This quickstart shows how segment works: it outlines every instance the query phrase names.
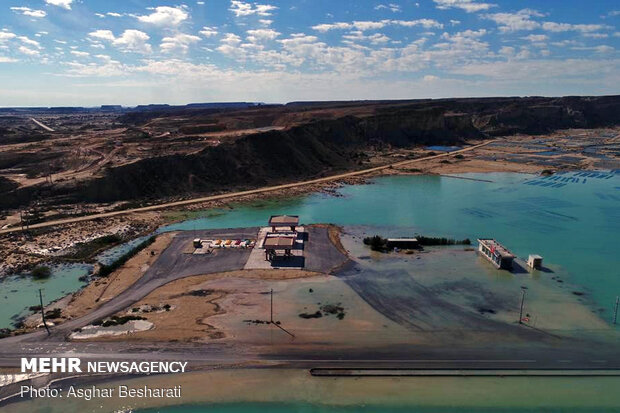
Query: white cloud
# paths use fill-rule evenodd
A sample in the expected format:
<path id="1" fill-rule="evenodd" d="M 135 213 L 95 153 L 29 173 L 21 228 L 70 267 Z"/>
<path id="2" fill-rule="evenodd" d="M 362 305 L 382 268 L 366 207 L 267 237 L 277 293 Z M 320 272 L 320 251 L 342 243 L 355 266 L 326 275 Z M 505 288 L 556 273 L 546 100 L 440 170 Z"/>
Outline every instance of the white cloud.
<path id="1" fill-rule="evenodd" d="M 508 46 L 504 46 L 500 48 L 499 53 L 504 56 L 511 57 L 515 54 L 515 48 L 513 47 Z"/>
<path id="2" fill-rule="evenodd" d="M 585 37 L 598 39 L 607 38 L 609 37 L 609 35 L 605 33 L 583 33 L 584 38 Z"/>
<path id="3" fill-rule="evenodd" d="M 182 33 L 178 33 L 173 36 L 165 37 L 163 38 L 161 43 L 160 48 L 163 52 L 169 53 L 175 51 L 179 51 L 184 53 L 188 51 L 190 45 L 197 42 L 201 40 L 201 38 L 197 36 Z"/>
<path id="4" fill-rule="evenodd" d="M 615 48 L 611 46 L 605 45 L 601 45 L 599 46 L 595 46 L 594 50 L 598 53 L 611 53 L 615 51 Z"/>
<path id="5" fill-rule="evenodd" d="M 204 26 L 202 30 L 199 33 L 203 35 L 203 36 L 207 38 L 212 37 L 218 34 L 217 28 L 213 27 Z"/>
<path id="6" fill-rule="evenodd" d="M 23 43 L 27 45 L 36 47 L 36 48 L 40 49 L 42 48 L 39 42 L 31 39 L 26 36 L 17 36 L 17 39 L 21 41 Z"/>
<path id="7" fill-rule="evenodd" d="M 113 12 L 107 12 L 106 15 L 112 17 L 122 17 L 123 15 L 119 13 Z"/>
<path id="8" fill-rule="evenodd" d="M 118 37 L 115 36 L 111 30 L 97 30 L 90 33 L 87 35 L 91 38 L 108 41 L 109 42 L 123 51 L 130 52 L 143 53 L 143 54 L 152 52 L 152 48 L 148 41 L 150 38 L 147 34 L 138 30 L 130 29 L 124 31 L 123 34 Z"/>
<path id="9" fill-rule="evenodd" d="M 333 30 L 338 30 L 355 29 L 363 31 L 368 30 L 375 30 L 383 28 L 387 26 L 394 26 L 411 27 L 420 26 L 428 29 L 431 28 L 443 28 L 444 25 L 433 19 L 418 19 L 416 20 L 392 20 L 370 21 L 354 21 L 350 23 L 342 22 L 319 24 L 311 27 L 315 30 L 324 33 Z"/>
<path id="10" fill-rule="evenodd" d="M 528 9 L 523 9 L 515 13 L 501 13 L 487 14 L 482 17 L 493 21 L 498 25 L 501 32 L 510 32 L 528 30 L 533 30 L 538 28 L 542 25 L 540 23 L 531 19 L 533 17 L 543 17 L 544 15 L 536 10 Z"/>
<path id="11" fill-rule="evenodd" d="M 354 42 L 365 41 L 369 42 L 374 45 L 384 44 L 390 41 L 389 37 L 381 33 L 375 33 L 371 35 L 367 36 L 361 31 L 353 31 L 348 34 L 341 36 L 352 45 Z"/>
<path id="12" fill-rule="evenodd" d="M 16 59 L 4 56 L 0 56 L 0 63 L 9 63 L 18 62 L 18 60 Z"/>
<path id="13" fill-rule="evenodd" d="M 542 26 L 543 30 L 554 32 L 561 32 L 574 31 L 584 33 L 593 32 L 612 28 L 610 26 L 598 24 L 574 24 L 564 23 L 548 22 L 544 22 Z"/>
<path id="14" fill-rule="evenodd" d="M 3 42 L 16 37 L 17 36 L 13 33 L 4 31 L 0 31 L 0 42 Z"/>
<path id="15" fill-rule="evenodd" d="M 227 33 L 221 41 L 221 43 L 227 45 L 232 46 L 236 46 L 240 44 L 241 42 L 241 38 L 237 35 L 233 33 Z"/>
<path id="16" fill-rule="evenodd" d="M 29 48 L 25 46 L 20 46 L 17 50 L 23 54 L 31 56 L 39 55 L 41 53 L 37 50 L 36 50 Z"/>
<path id="17" fill-rule="evenodd" d="M 26 16 L 38 18 L 42 18 L 46 16 L 46 12 L 42 10 L 37 10 L 26 7 L 10 7 L 10 9 L 16 12 Z"/>
<path id="18" fill-rule="evenodd" d="M 444 10 L 452 8 L 456 8 L 461 9 L 469 13 L 487 10 L 497 5 L 490 3 L 480 3 L 473 0 L 433 0 L 436 4 L 436 8 Z"/>
<path id="19" fill-rule="evenodd" d="M 46 3 L 52 5 L 60 7 L 69 10 L 71 10 L 71 5 L 73 2 L 73 0 L 45 0 Z"/>
<path id="20" fill-rule="evenodd" d="M 184 6 L 177 7 L 159 6 L 154 9 L 154 12 L 148 15 L 136 16 L 139 21 L 159 26 L 176 26 L 187 19 L 189 15 Z"/>
<path id="21" fill-rule="evenodd" d="M 375 10 L 380 10 L 384 9 L 389 10 L 395 13 L 400 12 L 402 11 L 401 6 L 397 4 L 393 3 L 388 3 L 390 4 L 380 4 L 374 7 Z"/>
<path id="22" fill-rule="evenodd" d="M 112 31 L 108 30 L 97 30 L 88 34 L 89 37 L 110 41 L 114 41 L 115 37 Z"/>
<path id="23" fill-rule="evenodd" d="M 351 23 L 339 22 L 338 23 L 324 24 L 319 24 L 311 27 L 315 30 L 323 33 L 331 30 L 340 29 L 349 29 L 353 27 Z"/>
<path id="24" fill-rule="evenodd" d="M 147 42 L 150 38 L 147 34 L 139 30 L 129 29 L 130 30 L 125 30 L 121 36 L 115 39 L 112 43 L 113 45 L 118 47 L 125 51 L 135 52 L 140 53 L 150 53 L 152 49 L 150 44 Z"/>
<path id="25" fill-rule="evenodd" d="M 70 53 L 76 56 L 81 57 L 86 57 L 90 56 L 90 53 L 81 51 L 72 50 Z"/>
<path id="26" fill-rule="evenodd" d="M 272 29 L 256 29 L 247 31 L 248 36 L 247 38 L 249 42 L 255 43 L 267 41 L 272 41 L 278 37 L 281 33 L 278 32 Z"/>
<path id="27" fill-rule="evenodd" d="M 436 28 L 442 29 L 444 25 L 433 19 L 429 19 L 423 18 L 425 19 L 420 19 L 407 21 L 399 20 L 394 20 L 390 21 L 390 24 L 399 26 L 408 27 L 420 26 L 427 29 Z"/>
<path id="28" fill-rule="evenodd" d="M 534 43 L 537 42 L 543 42 L 548 40 L 550 38 L 546 35 L 536 35 L 532 34 L 521 38 L 527 40 Z"/>
<path id="29" fill-rule="evenodd" d="M 596 53 L 605 54 L 611 53 L 615 51 L 615 48 L 611 46 L 605 45 L 598 45 L 600 46 L 584 47 L 575 47 L 571 48 L 574 50 L 585 51 L 592 51 Z"/>
<path id="30" fill-rule="evenodd" d="M 270 16 L 272 11 L 276 10 L 278 8 L 276 6 L 265 4 L 260 4 L 256 3 L 252 4 L 237 0 L 231 0 L 231 4 L 229 10 L 237 17 L 256 15 L 265 17 L 266 16 Z"/>

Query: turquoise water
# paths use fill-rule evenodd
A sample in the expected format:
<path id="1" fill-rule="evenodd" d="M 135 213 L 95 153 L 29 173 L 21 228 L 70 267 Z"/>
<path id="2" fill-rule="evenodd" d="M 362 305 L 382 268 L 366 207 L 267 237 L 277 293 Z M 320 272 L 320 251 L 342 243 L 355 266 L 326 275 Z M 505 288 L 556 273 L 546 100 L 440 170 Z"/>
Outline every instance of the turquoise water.
<path id="1" fill-rule="evenodd" d="M 428 146 L 424 148 L 427 150 L 445 152 L 450 152 L 462 149 L 462 147 L 458 146 L 443 146 L 438 145 L 434 146 Z"/>
<path id="2" fill-rule="evenodd" d="M 123 255 L 127 253 L 142 242 L 147 240 L 151 235 L 147 235 L 132 240 L 125 243 L 109 249 L 101 253 L 95 257 L 96 261 L 103 264 L 108 265 L 112 263 Z"/>
<path id="3" fill-rule="evenodd" d="M 163 227 L 159 231 L 265 226 L 268 215 L 284 213 L 299 214 L 305 223 L 329 222 L 341 225 L 376 225 L 378 232 L 406 236 L 416 233 L 464 238 L 492 237 L 498 239 L 519 256 L 524 258 L 533 253 L 543 255 L 545 263 L 562 267 L 570 278 L 565 280 L 578 286 L 584 291 L 594 310 L 599 311 L 604 319 L 610 320 L 615 296 L 620 294 L 620 260 L 618 250 L 620 239 L 620 174 L 607 172 L 576 172 L 541 178 L 531 175 L 503 173 L 462 175 L 465 179 L 434 176 L 400 176 L 376 178 L 371 185 L 345 186 L 338 191 L 341 197 L 316 194 L 284 200 L 264 201 L 238 206 L 233 209 L 208 210 L 206 217 Z M 38 289 L 43 288 L 46 304 L 84 286 L 77 278 L 90 272 L 91 266 L 77 264 L 57 267 L 49 280 L 36 281 L 30 278 L 10 277 L 0 282 L 0 328 L 9 327 L 17 316 L 24 315 L 28 307 L 38 304 Z M 102 253 L 97 259 L 105 263 L 119 256 L 140 242 L 141 238 Z"/>
<path id="4" fill-rule="evenodd" d="M 465 412 L 488 413 L 538 413 L 542 412 L 549 413 L 606 413 L 617 412 L 617 409 L 589 409 L 573 408 L 567 409 L 545 408 L 528 409 L 510 408 L 476 408 L 465 410 L 461 408 L 423 408 L 411 406 L 393 407 L 378 406 L 372 405 L 342 407 L 306 404 L 260 403 L 235 403 L 233 404 L 220 404 L 193 406 L 180 406 L 140 410 L 136 412 L 143 413 L 261 413 L 265 412 L 276 413 L 355 413 L 359 412 L 386 413 L 461 413 Z"/>
<path id="5" fill-rule="evenodd" d="M 562 267 L 569 277 L 566 281 L 581 287 L 596 311 L 609 321 L 616 295 L 620 295 L 620 257 L 618 246 L 620 242 L 620 174 L 605 172 L 575 172 L 541 178 L 534 175 L 506 173 L 476 174 L 463 174 L 464 179 L 436 176 L 394 176 L 374 179 L 373 184 L 346 186 L 338 191 L 341 197 L 316 194 L 285 200 L 259 202 L 230 209 L 211 210 L 209 217 L 187 221 L 161 228 L 160 231 L 243 227 L 265 225 L 270 215 L 286 213 L 300 215 L 302 222 L 311 223 L 327 222 L 342 225 L 373 225 L 385 234 L 406 236 L 416 233 L 473 239 L 485 237 L 496 238 L 520 257 L 527 258 L 528 254 L 538 254 L 544 256 L 544 263 Z"/>
<path id="6" fill-rule="evenodd" d="M 80 281 L 79 278 L 92 272 L 93 266 L 88 264 L 67 264 L 52 267 L 52 276 L 44 280 L 36 280 L 26 274 L 15 275 L 7 277 L 0 281 L 0 305 L 2 309 L 0 316 L 0 328 L 10 328 L 16 320 L 30 313 L 29 306 L 39 305 L 38 289 L 43 289 L 44 306 L 68 294 L 76 291 L 88 283 Z M 148 238 L 148 236 L 144 236 L 107 250 L 98 255 L 95 259 L 104 264 L 109 264 Z"/>
<path id="7" fill-rule="evenodd" d="M 83 276 L 89 274 L 92 270 L 92 265 L 84 264 L 69 264 L 50 267 L 53 273 L 49 279 L 37 280 L 28 275 L 17 275 L 8 277 L 0 281 L 0 315 L 0 328 L 9 328 L 19 318 L 30 313 L 28 307 L 39 305 L 39 289 L 42 289 L 44 306 L 49 303 L 79 289 L 88 283 L 78 280 Z"/>

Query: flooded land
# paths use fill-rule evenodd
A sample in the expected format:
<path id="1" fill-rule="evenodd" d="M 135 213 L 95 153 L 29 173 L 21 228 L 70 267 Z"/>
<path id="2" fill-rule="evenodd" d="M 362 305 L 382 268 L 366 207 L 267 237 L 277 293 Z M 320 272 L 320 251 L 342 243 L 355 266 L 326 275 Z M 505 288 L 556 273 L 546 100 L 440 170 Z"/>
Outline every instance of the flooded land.
<path id="1" fill-rule="evenodd" d="M 616 253 L 620 226 L 620 145 L 618 128 L 576 129 L 451 140 L 365 148 L 356 167 L 328 168 L 336 176 L 278 186 L 269 190 L 215 198 L 164 197 L 136 203 L 118 199 L 78 204 L 95 215 L 82 217 L 75 204 L 49 203 L 36 210 L 38 228 L 23 228 L 18 208 L 9 208 L 3 218 L 0 313 L 0 364 L 3 369 L 2 408 L 11 411 L 27 406 L 35 411 L 59 411 L 61 404 L 10 403 L 19 379 L 13 374 L 19 356 L 62 352 L 96 360 L 123 357 L 142 360 L 187 359 L 193 372 L 176 377 L 91 377 L 92 385 L 102 386 L 122 380 L 139 385 L 169 382 L 185 386 L 184 406 L 168 401 L 110 399 L 101 404 L 104 411 L 121 410 L 191 412 L 208 405 L 227 412 L 253 412 L 262 409 L 330 412 L 365 411 L 415 411 L 412 406 L 445 413 L 454 405 L 491 410 L 508 401 L 516 413 L 543 406 L 574 411 L 595 405 L 599 411 L 613 411 L 619 401 L 611 388 L 617 385 L 619 329 L 613 324 L 614 302 L 620 290 Z M 478 239 L 497 239 L 515 258 L 511 270 L 498 269 L 478 251 Z M 371 248 L 371 238 L 464 240 L 445 244 Z M 133 152 L 123 152 L 123 142 L 91 168 L 121 162 L 113 168 L 134 168 Z M 221 137 L 236 142 L 256 133 L 284 134 L 292 125 L 276 125 L 265 130 L 225 131 Z M 29 379 L 37 384 L 64 385 L 62 374 Z M 155 118 L 144 127 L 164 138 L 163 125 Z M 560 403 L 547 402 L 570 387 L 580 389 Z M 526 264 L 530 255 L 542 256 L 542 266 L 534 269 Z M 31 275 L 34 267 L 49 267 L 49 273 L 37 278 Z M 378 377 L 378 372 L 400 370 L 401 377 Z M 72 408 L 85 411 L 93 405 L 72 400 Z M 112 177 L 107 173 L 90 178 L 98 185 Z M 26 176 L 21 189 L 40 185 Z M 44 121 L 54 134 L 63 124 Z M 275 217 L 288 223 L 279 227 L 270 221 Z M 312 375 L 318 367 L 331 374 Z M 42 313 L 50 328 L 49 336 L 44 328 Z M 267 380 L 277 391 L 259 385 Z"/>

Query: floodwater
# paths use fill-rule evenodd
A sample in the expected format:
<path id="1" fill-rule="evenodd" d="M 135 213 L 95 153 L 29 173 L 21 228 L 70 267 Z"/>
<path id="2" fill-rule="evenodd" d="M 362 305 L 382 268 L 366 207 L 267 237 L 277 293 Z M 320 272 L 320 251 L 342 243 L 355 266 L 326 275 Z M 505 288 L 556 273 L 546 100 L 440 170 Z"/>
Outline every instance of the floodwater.
<path id="1" fill-rule="evenodd" d="M 137 411 L 134 413 L 262 413 L 266 412 L 277 413 L 370 413 L 461 413 L 472 411 L 464 408 L 448 407 L 434 408 L 411 406 L 403 406 L 389 407 L 378 405 L 344 406 L 317 405 L 297 403 L 233 403 L 235 404 L 213 405 L 179 406 L 164 408 L 157 408 Z M 475 411 L 481 413 L 540 413 L 540 408 L 491 408 L 475 407 Z M 612 408 L 598 408 L 594 409 L 588 408 L 571 408 L 570 412 L 579 413 L 611 413 L 618 411 Z M 566 413 L 570 410 L 560 408 L 545 408 L 544 413 Z"/>
<path id="2" fill-rule="evenodd" d="M 479 301 L 467 302 L 461 291 L 472 284 L 447 284 L 461 277 L 490 289 L 502 300 L 482 303 L 496 311 L 495 317 L 512 323 L 521 285 L 528 286 L 528 300 L 538 306 L 527 310 L 546 315 L 535 320 L 541 328 L 552 328 L 558 319 L 575 317 L 587 321 L 587 315 L 565 305 L 566 296 L 586 305 L 590 313 L 609 325 L 614 299 L 620 292 L 620 264 L 617 252 L 620 239 L 620 174 L 607 172 L 590 173 L 576 172 L 547 177 L 504 173 L 459 175 L 462 179 L 437 176 L 400 176 L 376 178 L 371 185 L 345 186 L 338 190 L 339 196 L 317 194 L 206 211 L 202 218 L 163 227 L 159 231 L 246 227 L 264 225 L 271 214 L 298 214 L 305 223 L 329 222 L 344 226 L 347 233 L 344 242 L 358 258 L 367 261 L 366 271 L 397 275 L 406 269 L 421 285 L 445 299 L 461 299 L 460 305 L 475 307 Z M 306 371 L 256 370 L 225 370 L 176 376 L 159 376 L 128 380 L 118 384 L 183 386 L 183 399 L 174 401 L 148 400 L 99 400 L 95 403 L 76 400 L 41 401 L 7 406 L 8 413 L 27 406 L 30 411 L 128 411 L 174 413 L 212 412 L 225 413 L 284 412 L 323 413 L 376 412 L 394 413 L 409 412 L 449 413 L 480 412 L 486 413 L 573 412 L 616 412 L 620 403 L 617 378 L 364 378 L 360 379 L 312 378 Z M 496 238 L 522 259 L 533 253 L 543 255 L 545 271 L 508 273 L 495 270 L 472 252 L 455 247 L 429 252 L 418 260 L 415 256 L 375 255 L 368 259 L 359 238 L 375 233 L 387 236 L 408 236 L 417 234 L 458 238 Z M 374 291 L 389 293 L 389 276 L 384 276 Z M 373 277 L 365 277 L 364 282 L 373 282 Z M 424 329 L 424 319 L 416 321 Z"/>
<path id="3" fill-rule="evenodd" d="M 575 172 L 540 178 L 534 175 L 509 173 L 467 174 L 460 175 L 464 179 L 436 176 L 394 176 L 374 179 L 373 184 L 346 186 L 338 190 L 339 198 L 319 193 L 291 199 L 258 202 L 233 208 L 205 211 L 205 217 L 164 227 L 160 231 L 243 227 L 264 225 L 271 214 L 299 214 L 302 222 L 313 223 L 327 222 L 345 226 L 372 226 L 382 235 L 403 236 L 418 234 L 452 237 L 460 239 L 496 238 L 520 258 L 527 259 L 528 254 L 538 254 L 544 257 L 544 265 L 562 274 L 557 284 L 569 283 L 584 301 L 605 320 L 610 321 L 615 297 L 620 294 L 620 258 L 618 254 L 620 239 L 620 174 L 607 172 Z M 550 273 L 545 275 L 550 279 L 556 275 Z"/>
<path id="4" fill-rule="evenodd" d="M 113 398 L 86 400 L 66 397 L 62 399 L 38 399 L 25 403 L 16 403 L 3 407 L 2 411 L 8 413 L 28 411 L 35 413 L 89 412 L 192 413 L 255 413 L 259 412 L 336 413 L 370 412 L 375 413 L 474 413 L 515 413 L 548 412 L 606 413 L 617 412 L 620 400 L 617 390 L 620 380 L 616 377 L 558 377 L 554 378 L 528 377 L 466 377 L 366 378 L 313 378 L 307 371 L 292 369 L 225 369 L 219 370 L 121 380 L 102 384 L 98 387 L 114 387 L 122 384 L 136 389 L 145 386 L 151 388 L 181 386 L 183 399 L 127 399 Z"/>
<path id="5" fill-rule="evenodd" d="M 40 305 L 39 289 L 42 289 L 43 299 L 43 304 L 46 305 L 86 285 L 88 281 L 80 281 L 79 278 L 92 272 L 92 265 L 84 264 L 66 264 L 51 267 L 52 275 L 47 279 L 35 280 L 28 274 L 9 276 L 0 281 L 0 317 L 0 328 L 10 328 L 15 321 L 24 316 L 30 314 L 29 307 Z"/>
<path id="6" fill-rule="evenodd" d="M 158 231 L 243 227 L 265 225 L 268 215 L 285 213 L 301 215 L 302 222 L 312 223 L 327 222 L 345 226 L 371 226 L 384 235 L 407 236 L 417 233 L 462 238 L 494 237 L 525 260 L 528 254 L 543 255 L 545 265 L 562 272 L 561 282 L 573 285 L 584 301 L 605 320 L 611 320 L 615 297 L 620 294 L 620 261 L 616 248 L 620 240 L 620 173 L 603 171 L 566 173 L 544 178 L 524 174 L 502 173 L 460 175 L 464 179 L 436 176 L 401 176 L 376 178 L 371 185 L 346 186 L 338 190 L 339 198 L 319 193 L 295 198 L 256 202 L 227 209 L 204 211 L 204 217 L 164 227 Z M 90 266 L 68 265 L 54 270 L 54 274 L 49 280 L 35 281 L 27 277 L 9 277 L 0 283 L 3 293 L 0 297 L 3 310 L 0 316 L 0 328 L 9 327 L 15 315 L 22 315 L 29 306 L 38 304 L 38 289 L 43 288 L 46 303 L 84 286 L 77 278 L 90 272 Z M 138 239 L 103 253 L 97 258 L 105 263 L 119 256 L 142 240 Z"/>

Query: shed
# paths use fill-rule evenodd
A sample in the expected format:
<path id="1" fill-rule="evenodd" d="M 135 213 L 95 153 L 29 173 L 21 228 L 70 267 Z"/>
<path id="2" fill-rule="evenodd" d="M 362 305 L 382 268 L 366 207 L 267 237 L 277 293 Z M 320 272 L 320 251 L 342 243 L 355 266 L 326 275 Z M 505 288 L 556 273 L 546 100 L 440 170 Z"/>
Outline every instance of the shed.
<path id="1" fill-rule="evenodd" d="M 529 267 L 533 268 L 534 269 L 540 269 L 542 266 L 543 259 L 544 258 L 539 255 L 538 255 L 533 254 L 529 255 L 527 263 Z"/>
<path id="2" fill-rule="evenodd" d="M 389 249 L 393 248 L 410 249 L 414 249 L 419 247 L 419 243 L 417 238 L 388 238 L 386 244 Z"/>
<path id="3" fill-rule="evenodd" d="M 289 227 L 293 232 L 299 224 L 299 216 L 293 215 L 277 215 L 275 216 L 271 216 L 269 220 L 269 226 L 271 226 L 273 232 L 276 232 L 276 228 L 281 227 Z"/>

